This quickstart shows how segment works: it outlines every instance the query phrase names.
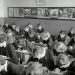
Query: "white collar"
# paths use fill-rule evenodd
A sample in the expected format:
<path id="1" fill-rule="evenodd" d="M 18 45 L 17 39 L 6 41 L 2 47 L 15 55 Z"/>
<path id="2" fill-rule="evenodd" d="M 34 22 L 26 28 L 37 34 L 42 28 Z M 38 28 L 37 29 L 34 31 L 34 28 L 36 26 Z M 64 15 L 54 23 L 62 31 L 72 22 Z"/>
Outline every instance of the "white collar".
<path id="1" fill-rule="evenodd" d="M 7 62 L 7 59 L 4 65 L 0 65 L 0 72 L 3 70 L 7 71 L 8 60 Z"/>
<path id="2" fill-rule="evenodd" d="M 2 46 L 6 47 L 6 41 L 2 42 L 4 43 L 0 43 L 0 47 L 4 47 Z"/>

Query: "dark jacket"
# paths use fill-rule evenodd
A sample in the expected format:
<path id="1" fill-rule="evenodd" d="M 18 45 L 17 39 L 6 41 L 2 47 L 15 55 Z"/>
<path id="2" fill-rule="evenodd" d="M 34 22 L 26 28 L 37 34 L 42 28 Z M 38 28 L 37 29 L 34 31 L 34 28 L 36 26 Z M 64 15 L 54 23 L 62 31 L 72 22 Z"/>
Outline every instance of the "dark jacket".
<path id="1" fill-rule="evenodd" d="M 41 63 L 42 63 L 42 65 L 46 67 L 50 70 L 54 70 L 55 66 L 55 61 L 53 53 L 51 50 L 47 50 L 45 56 L 38 61 Z"/>
<path id="2" fill-rule="evenodd" d="M 1 71 L 1 75 L 21 75 L 25 74 L 25 69 L 22 65 L 18 65 L 10 62 L 8 62 L 7 69 L 7 71 L 3 71 L 5 70 Z"/>
<path id="3" fill-rule="evenodd" d="M 18 63 L 18 59 L 17 55 L 15 51 L 15 47 L 10 43 L 7 43 L 6 47 L 0 47 L 0 54 L 3 55 L 10 57 L 10 59 L 13 63 L 17 64 Z"/>
<path id="4" fill-rule="evenodd" d="M 40 63 L 45 67 L 46 67 L 50 70 L 54 70 L 55 68 L 55 64 L 56 66 L 55 62 L 56 64 L 55 59 L 53 53 L 51 50 L 47 50 L 45 56 L 44 57 L 40 59 L 32 57 L 29 59 L 29 63 L 31 61 L 35 62 L 36 61 Z"/>

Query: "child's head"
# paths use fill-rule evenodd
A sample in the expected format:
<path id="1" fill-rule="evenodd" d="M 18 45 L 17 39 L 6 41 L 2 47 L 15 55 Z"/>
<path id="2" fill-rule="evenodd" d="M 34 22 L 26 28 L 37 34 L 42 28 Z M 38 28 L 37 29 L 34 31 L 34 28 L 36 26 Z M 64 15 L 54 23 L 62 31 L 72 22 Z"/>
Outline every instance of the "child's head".
<path id="1" fill-rule="evenodd" d="M 19 26 L 16 26 L 16 27 L 15 29 L 18 33 L 20 29 Z"/>
<path id="2" fill-rule="evenodd" d="M 29 32 L 29 27 L 27 26 L 23 29 L 27 32 Z"/>
<path id="3" fill-rule="evenodd" d="M 31 63 L 30 63 L 26 70 L 27 75 L 43 75 L 43 69 L 42 64 L 41 64 L 37 62 L 33 62 Z"/>
<path id="4" fill-rule="evenodd" d="M 54 47 L 57 53 L 58 52 L 66 52 L 67 51 L 67 47 L 64 43 L 60 42 L 57 42 Z"/>
<path id="5" fill-rule="evenodd" d="M 37 26 L 38 29 L 42 29 L 43 28 L 41 24 L 39 23 Z"/>
<path id="6" fill-rule="evenodd" d="M 29 23 L 28 25 L 31 30 L 33 29 L 33 25 Z"/>
<path id="7" fill-rule="evenodd" d="M 26 46 L 26 42 L 24 38 L 20 38 L 18 42 L 18 47 L 21 48 L 25 48 Z"/>
<path id="8" fill-rule="evenodd" d="M 50 35 L 50 33 L 49 32 L 45 32 L 41 34 L 41 39 L 47 41 L 49 39 Z"/>
<path id="9" fill-rule="evenodd" d="M 47 47 L 36 46 L 34 50 L 33 51 L 34 57 L 39 59 L 44 57 L 47 49 Z"/>
<path id="10" fill-rule="evenodd" d="M 70 62 L 70 59 L 68 55 L 64 54 L 60 54 L 57 59 L 58 66 L 59 65 L 61 66 L 66 65 Z M 66 67 L 68 66 L 64 66 Z"/>
<path id="11" fill-rule="evenodd" d="M 8 27 L 8 23 L 5 23 L 5 26 Z"/>
<path id="12" fill-rule="evenodd" d="M 14 22 L 12 25 L 13 30 L 14 29 L 16 28 L 16 24 Z"/>
<path id="13" fill-rule="evenodd" d="M 61 38 L 65 37 L 66 33 L 66 32 L 61 30 L 60 34 L 59 34 Z"/>
<path id="14" fill-rule="evenodd" d="M 70 31 L 70 32 L 72 35 L 75 34 L 75 28 L 73 26 Z"/>

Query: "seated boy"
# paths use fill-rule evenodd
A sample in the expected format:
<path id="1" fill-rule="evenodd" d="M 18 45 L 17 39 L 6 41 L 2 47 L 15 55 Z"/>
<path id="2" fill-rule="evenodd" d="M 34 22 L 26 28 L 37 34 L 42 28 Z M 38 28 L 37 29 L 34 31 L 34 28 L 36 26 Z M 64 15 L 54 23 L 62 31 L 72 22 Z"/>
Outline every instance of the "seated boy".
<path id="1" fill-rule="evenodd" d="M 15 63 L 10 62 L 4 58 L 0 56 L 0 74 L 3 75 L 23 75 L 23 73 L 25 70 L 25 68 L 21 65 L 13 64 Z"/>

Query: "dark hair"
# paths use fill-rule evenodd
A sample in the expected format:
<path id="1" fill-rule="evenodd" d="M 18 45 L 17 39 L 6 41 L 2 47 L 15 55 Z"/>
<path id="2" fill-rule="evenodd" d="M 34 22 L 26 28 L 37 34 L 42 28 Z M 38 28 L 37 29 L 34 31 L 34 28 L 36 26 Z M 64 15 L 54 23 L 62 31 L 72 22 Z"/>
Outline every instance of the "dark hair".
<path id="1" fill-rule="evenodd" d="M 37 50 L 37 48 L 34 48 L 33 52 L 33 56 L 34 56 Z"/>
<path id="2" fill-rule="evenodd" d="M 16 23 L 12 23 L 12 25 L 16 25 Z"/>
<path id="3" fill-rule="evenodd" d="M 66 31 L 65 30 L 61 30 L 60 33 L 65 33 L 66 35 Z"/>
<path id="4" fill-rule="evenodd" d="M 37 23 L 37 27 L 42 26 L 42 24 L 40 22 L 38 25 Z"/>

